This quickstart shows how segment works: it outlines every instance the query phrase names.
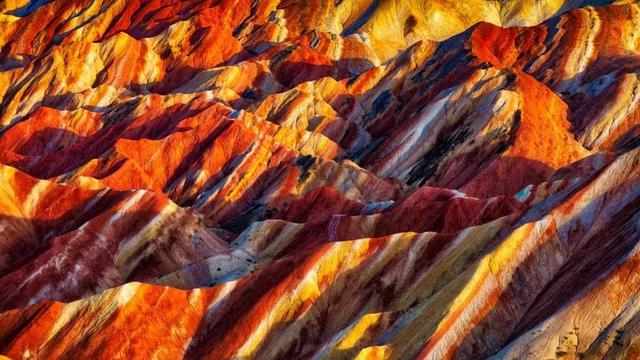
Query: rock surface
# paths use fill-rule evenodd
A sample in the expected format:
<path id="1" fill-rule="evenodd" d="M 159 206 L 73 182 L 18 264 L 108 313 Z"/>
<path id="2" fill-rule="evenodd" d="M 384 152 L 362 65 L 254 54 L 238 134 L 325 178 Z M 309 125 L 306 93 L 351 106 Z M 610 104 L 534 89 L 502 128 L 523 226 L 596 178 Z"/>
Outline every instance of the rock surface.
<path id="1" fill-rule="evenodd" d="M 39 359 L 638 359 L 640 355 L 640 8 L 636 1 L 350 0 L 335 1 L 167 0 L 6 0 L 0 4 L 0 288 L 0 358 Z"/>

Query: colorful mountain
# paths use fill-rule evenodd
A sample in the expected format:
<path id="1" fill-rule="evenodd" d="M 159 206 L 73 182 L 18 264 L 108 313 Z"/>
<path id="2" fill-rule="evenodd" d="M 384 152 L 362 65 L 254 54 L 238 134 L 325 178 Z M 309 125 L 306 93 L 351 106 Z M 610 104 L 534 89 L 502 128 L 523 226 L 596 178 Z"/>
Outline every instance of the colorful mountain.
<path id="1" fill-rule="evenodd" d="M 640 2 L 629 0 L 467 0 L 5 0 L 0 2 L 0 352 L 0 359 L 563 359 L 640 359 Z"/>

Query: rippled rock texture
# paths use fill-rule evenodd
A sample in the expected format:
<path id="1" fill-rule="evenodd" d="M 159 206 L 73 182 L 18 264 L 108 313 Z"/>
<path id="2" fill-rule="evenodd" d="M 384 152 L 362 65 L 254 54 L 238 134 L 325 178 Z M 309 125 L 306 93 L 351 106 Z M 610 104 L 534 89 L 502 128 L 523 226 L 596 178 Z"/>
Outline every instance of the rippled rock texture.
<path id="1" fill-rule="evenodd" d="M 0 6 L 0 355 L 19 359 L 640 359 L 640 7 L 635 1 L 489 0 L 192 0 L 4 0 Z"/>

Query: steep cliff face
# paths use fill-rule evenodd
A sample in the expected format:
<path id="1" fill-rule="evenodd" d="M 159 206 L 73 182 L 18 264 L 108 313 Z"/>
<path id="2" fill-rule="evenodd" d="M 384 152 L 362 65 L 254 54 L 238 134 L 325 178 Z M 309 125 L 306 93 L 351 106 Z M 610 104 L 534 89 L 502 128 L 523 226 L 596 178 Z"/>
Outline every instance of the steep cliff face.
<path id="1" fill-rule="evenodd" d="M 640 139 L 640 6 L 634 1 L 498 1 L 352 0 L 334 1 L 18 0 L 0 2 L 0 289 L 0 358 L 23 359 L 564 359 L 634 359 L 640 357 Z"/>

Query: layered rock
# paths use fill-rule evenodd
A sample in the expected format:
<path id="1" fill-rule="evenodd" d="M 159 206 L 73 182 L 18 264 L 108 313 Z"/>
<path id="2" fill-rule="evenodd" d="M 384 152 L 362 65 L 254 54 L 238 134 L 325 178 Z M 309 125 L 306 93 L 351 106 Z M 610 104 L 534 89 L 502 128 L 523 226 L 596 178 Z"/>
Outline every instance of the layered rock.
<path id="1" fill-rule="evenodd" d="M 56 1 L 6 1 L 0 4 L 0 282 L 0 353 L 11 358 L 306 359 L 520 359 L 637 358 L 638 343 L 637 251 L 640 238 L 640 148 L 637 103 L 640 8 L 634 1 L 374 1 L 146 1 Z"/>

